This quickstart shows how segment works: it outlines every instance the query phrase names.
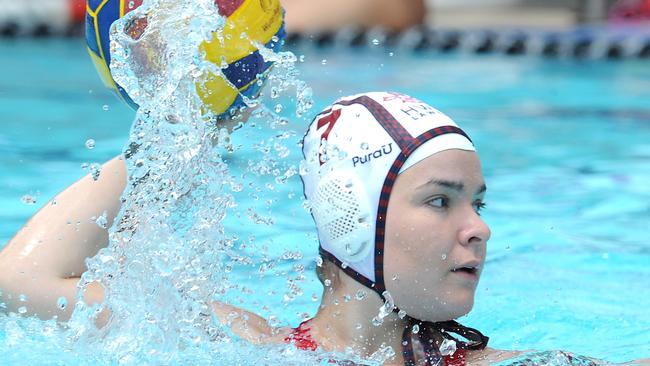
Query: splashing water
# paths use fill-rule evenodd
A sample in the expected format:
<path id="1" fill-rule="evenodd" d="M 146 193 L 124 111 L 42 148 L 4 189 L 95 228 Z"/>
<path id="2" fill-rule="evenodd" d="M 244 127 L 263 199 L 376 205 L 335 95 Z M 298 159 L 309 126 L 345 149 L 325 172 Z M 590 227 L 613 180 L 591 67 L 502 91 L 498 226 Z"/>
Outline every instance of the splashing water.
<path id="1" fill-rule="evenodd" d="M 383 291 L 382 295 L 386 301 L 380 306 L 378 314 L 372 319 L 372 325 L 379 326 L 383 323 L 384 318 L 391 314 L 395 308 L 394 300 L 391 295 L 388 291 Z"/>
<path id="2" fill-rule="evenodd" d="M 225 20 L 219 16 L 213 0 L 151 0 L 117 23 L 111 32 L 114 76 L 140 107 L 130 134 L 129 146 L 125 153 L 129 176 L 129 184 L 123 196 L 124 206 L 110 235 L 110 245 L 88 261 L 88 271 L 83 275 L 80 285 L 82 289 L 97 281 L 105 288 L 106 300 L 102 305 L 90 307 L 79 300 L 69 325 L 75 341 L 86 349 L 101 349 L 116 361 L 128 363 L 175 363 L 188 358 L 192 360 L 209 359 L 224 362 L 234 355 L 224 356 L 223 344 L 232 340 L 211 316 L 210 302 L 222 281 L 224 255 L 233 249 L 235 238 L 226 234 L 222 221 L 233 200 L 226 188 L 235 184 L 212 141 L 228 139 L 227 132 L 214 117 L 205 112 L 195 88 L 207 74 L 222 75 L 221 69 L 200 55 L 201 44 L 212 37 L 220 37 Z M 147 31 L 134 41 L 124 30 L 129 23 L 146 17 Z M 285 54 L 277 55 L 257 44 L 267 60 L 280 62 L 282 68 L 290 69 L 295 58 Z M 99 330 L 88 322 L 104 311 L 110 311 L 109 323 Z M 295 84 L 295 73 L 279 81 L 286 83 L 272 88 L 277 93 Z M 298 94 L 305 94 L 306 85 L 298 83 Z M 257 107 L 257 101 L 247 100 L 249 107 Z M 305 105 L 305 96 L 299 95 L 298 100 Z"/>
<path id="3" fill-rule="evenodd" d="M 130 181 L 123 195 L 124 205 L 109 236 L 111 244 L 86 263 L 88 268 L 80 282 L 82 293 L 91 283 L 98 282 L 104 287 L 106 299 L 102 305 L 87 306 L 78 295 L 73 316 L 69 323 L 71 341 L 80 349 L 91 350 L 95 358 L 98 350 L 119 363 L 140 363 L 163 364 L 174 363 L 199 350 L 211 349 L 207 341 L 226 337 L 212 322 L 209 300 L 219 280 L 221 255 L 230 242 L 220 223 L 231 201 L 230 196 L 221 194 L 228 178 L 227 169 L 210 144 L 211 121 L 203 112 L 194 88 L 198 78 L 208 70 L 214 72 L 214 66 L 203 60 L 198 53 L 199 45 L 224 24 L 212 1 L 161 1 L 148 2 L 115 24 L 111 32 L 114 76 L 140 106 L 130 134 L 129 146 L 125 154 Z M 136 42 L 124 30 L 125 26 L 135 19 L 147 18 L 147 30 Z M 98 329 L 92 322 L 103 311 L 109 311 L 108 325 Z"/>

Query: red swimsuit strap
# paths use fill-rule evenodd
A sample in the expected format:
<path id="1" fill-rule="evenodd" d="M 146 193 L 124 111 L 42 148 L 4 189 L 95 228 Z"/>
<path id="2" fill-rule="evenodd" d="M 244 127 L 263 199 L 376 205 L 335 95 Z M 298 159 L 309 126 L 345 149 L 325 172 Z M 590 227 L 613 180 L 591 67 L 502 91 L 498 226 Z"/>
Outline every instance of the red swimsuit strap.
<path id="1" fill-rule="evenodd" d="M 451 355 L 447 355 L 443 357 L 446 366 L 465 366 L 466 364 L 466 360 L 465 362 L 467 351 L 463 349 L 458 349 Z"/>
<path id="2" fill-rule="evenodd" d="M 294 328 L 290 334 L 283 339 L 287 343 L 292 343 L 299 349 L 307 351 L 314 351 L 318 349 L 318 343 L 313 338 L 311 334 L 311 328 L 308 324 L 309 320 L 303 322 L 296 328 Z M 465 366 L 466 362 L 467 350 L 460 348 L 455 351 L 453 355 L 447 355 L 443 357 L 445 366 Z"/>
<path id="3" fill-rule="evenodd" d="M 305 350 L 314 351 L 318 348 L 318 344 L 315 342 L 310 333 L 311 329 L 307 324 L 310 321 L 308 320 L 301 323 L 298 327 L 293 329 L 292 332 L 283 340 L 287 343 L 293 343 L 298 349 Z"/>

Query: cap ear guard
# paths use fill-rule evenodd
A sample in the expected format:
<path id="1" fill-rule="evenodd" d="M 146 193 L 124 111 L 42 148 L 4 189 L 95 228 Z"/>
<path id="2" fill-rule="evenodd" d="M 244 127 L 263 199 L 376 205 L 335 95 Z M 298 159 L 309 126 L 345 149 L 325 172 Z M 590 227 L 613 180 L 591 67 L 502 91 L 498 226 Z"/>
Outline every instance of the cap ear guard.
<path id="1" fill-rule="evenodd" d="M 313 217 L 316 222 L 321 243 L 326 243 L 325 249 L 329 251 L 343 262 L 354 263 L 365 259 L 374 247 L 374 228 L 372 210 L 367 196 L 363 190 L 363 186 L 355 174 L 351 174 L 344 169 L 337 169 L 326 174 L 319 180 L 311 203 Z"/>

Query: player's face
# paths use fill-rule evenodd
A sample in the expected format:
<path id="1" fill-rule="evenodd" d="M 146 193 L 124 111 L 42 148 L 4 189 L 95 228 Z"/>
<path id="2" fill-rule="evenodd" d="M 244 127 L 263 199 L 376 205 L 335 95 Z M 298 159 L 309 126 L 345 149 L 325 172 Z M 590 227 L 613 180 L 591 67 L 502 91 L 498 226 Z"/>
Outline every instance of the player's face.
<path id="1" fill-rule="evenodd" d="M 453 319 L 468 313 L 473 305 L 475 292 L 485 260 L 487 243 L 491 232 L 479 215 L 486 189 L 478 157 L 475 152 L 459 150 L 447 150 L 427 158 L 400 174 L 395 183 L 390 197 L 387 215 L 385 243 L 384 277 L 387 289 L 395 301 L 395 305 L 412 317 L 427 321 L 443 321 Z"/>

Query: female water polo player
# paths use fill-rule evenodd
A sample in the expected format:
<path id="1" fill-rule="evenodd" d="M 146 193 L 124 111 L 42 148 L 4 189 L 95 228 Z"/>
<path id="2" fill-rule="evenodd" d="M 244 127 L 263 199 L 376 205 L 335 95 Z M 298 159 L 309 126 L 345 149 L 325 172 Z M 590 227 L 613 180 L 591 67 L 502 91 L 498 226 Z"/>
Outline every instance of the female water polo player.
<path id="1" fill-rule="evenodd" d="M 473 305 L 475 289 L 482 270 L 490 231 L 479 216 L 485 190 L 480 164 L 470 139 L 451 119 L 424 103 L 404 95 L 392 93 L 369 93 L 339 100 L 315 118 L 304 138 L 304 152 L 308 169 L 302 177 L 318 232 L 323 263 L 317 273 L 325 285 L 321 307 L 316 316 L 296 329 L 272 330 L 264 320 L 253 315 L 232 324 L 233 330 L 249 340 L 259 342 L 293 342 L 300 348 L 343 352 L 349 346 L 364 357 L 388 345 L 398 352 L 395 362 L 415 365 L 416 360 L 426 360 L 433 366 L 442 356 L 439 346 L 459 348 L 454 354 L 445 358 L 447 363 L 460 363 L 480 357 L 499 358 L 505 355 L 486 350 L 487 338 L 477 331 L 460 325 L 452 320 L 469 312 Z M 73 300 L 78 276 L 84 271 L 84 261 L 107 242 L 107 232 L 92 224 L 81 225 L 78 232 L 65 223 L 70 219 L 86 222 L 85 218 L 106 210 L 111 223 L 120 208 L 119 197 L 126 184 L 126 170 L 123 160 L 115 159 L 106 164 L 97 183 L 87 177 L 76 183 L 58 196 L 56 206 L 46 205 L 10 242 L 0 256 L 3 271 L 0 283 L 7 305 L 10 312 L 26 304 L 15 300 L 19 294 L 27 294 L 29 313 L 48 318 L 57 315 L 61 320 L 68 319 L 71 310 L 56 308 L 56 299 L 63 295 Z M 214 304 L 215 313 L 225 322 L 236 309 L 224 304 Z M 101 285 L 88 289 L 85 295 L 88 302 L 102 301 Z M 363 301 L 343 301 L 344 297 L 368 292 Z M 384 314 L 377 313 L 385 302 Z"/>

